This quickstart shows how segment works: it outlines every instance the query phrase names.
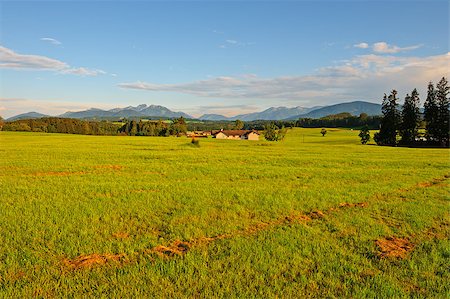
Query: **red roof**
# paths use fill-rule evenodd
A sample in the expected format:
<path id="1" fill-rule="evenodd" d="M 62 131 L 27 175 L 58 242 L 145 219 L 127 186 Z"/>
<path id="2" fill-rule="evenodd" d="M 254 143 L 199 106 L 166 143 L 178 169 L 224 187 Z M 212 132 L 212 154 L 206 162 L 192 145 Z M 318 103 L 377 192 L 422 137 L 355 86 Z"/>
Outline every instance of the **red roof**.
<path id="1" fill-rule="evenodd" d="M 216 131 L 211 134 L 216 135 L 221 132 L 227 136 L 244 136 L 249 134 L 253 132 L 254 133 L 259 135 L 259 133 L 255 130 L 219 130 L 221 131 Z"/>

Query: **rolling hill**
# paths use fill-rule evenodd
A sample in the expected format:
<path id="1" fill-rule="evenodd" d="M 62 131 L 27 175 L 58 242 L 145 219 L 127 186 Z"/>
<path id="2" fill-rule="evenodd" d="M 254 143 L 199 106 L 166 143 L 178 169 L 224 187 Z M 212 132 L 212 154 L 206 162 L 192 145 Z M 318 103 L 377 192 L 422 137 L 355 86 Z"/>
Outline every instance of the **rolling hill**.
<path id="1" fill-rule="evenodd" d="M 361 113 L 365 113 L 369 115 L 378 115 L 382 114 L 381 111 L 381 106 L 382 105 L 363 101 L 353 101 L 355 102 L 341 103 L 337 104 L 323 107 L 318 109 L 316 109 L 304 114 L 300 114 L 286 119 L 311 118 L 320 118 L 325 116 L 330 115 L 338 114 L 343 112 L 347 112 L 358 117 Z"/>
<path id="2" fill-rule="evenodd" d="M 45 117 L 47 117 L 49 116 L 41 113 L 35 112 L 28 112 L 26 113 L 20 114 L 6 119 L 6 121 L 12 121 L 24 119 L 33 119 Z"/>

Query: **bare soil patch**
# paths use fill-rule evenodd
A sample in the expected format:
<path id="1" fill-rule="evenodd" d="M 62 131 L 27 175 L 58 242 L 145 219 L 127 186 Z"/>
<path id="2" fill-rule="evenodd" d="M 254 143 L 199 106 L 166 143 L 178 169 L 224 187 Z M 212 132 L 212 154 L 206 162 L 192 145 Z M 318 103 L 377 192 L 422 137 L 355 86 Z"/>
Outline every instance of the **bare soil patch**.
<path id="1" fill-rule="evenodd" d="M 89 255 L 83 255 L 79 256 L 71 260 L 66 258 L 63 262 L 66 266 L 72 269 L 82 269 L 91 268 L 95 266 L 102 265 L 112 262 L 119 262 L 125 258 L 125 254 L 98 254 L 94 253 Z"/>
<path id="2" fill-rule="evenodd" d="M 71 172 L 67 171 L 51 171 L 47 172 L 38 172 L 30 175 L 39 177 L 42 176 L 62 176 L 79 175 L 85 174 L 88 172 L 80 171 Z"/>
<path id="3" fill-rule="evenodd" d="M 414 246 L 408 239 L 404 238 L 390 237 L 385 238 L 376 240 L 376 244 L 379 249 L 379 256 L 383 258 L 398 258 L 402 259 L 406 258 L 408 253 L 413 250 Z"/>
<path id="4" fill-rule="evenodd" d="M 159 245 L 153 248 L 152 251 L 153 252 L 157 253 L 159 256 L 164 257 L 169 257 L 180 256 L 186 253 L 192 246 L 190 243 L 177 240 L 175 242 L 168 246 Z"/>
<path id="5" fill-rule="evenodd" d="M 313 219 L 318 219 L 323 218 L 325 217 L 325 213 L 319 210 L 315 210 L 313 211 L 308 215 Z"/>
<path id="6" fill-rule="evenodd" d="M 121 239 L 125 239 L 129 238 L 129 234 L 125 232 L 115 232 L 117 233 L 113 233 L 112 235 L 114 238 Z"/>
<path id="7" fill-rule="evenodd" d="M 368 203 L 366 202 L 362 202 L 358 203 L 341 203 L 339 204 L 339 208 L 354 207 L 361 207 L 363 208 L 368 206 Z"/>
<path id="8" fill-rule="evenodd" d="M 97 165 L 93 167 L 96 169 L 105 169 L 118 170 L 122 170 L 123 168 L 123 166 L 119 165 Z"/>
<path id="9" fill-rule="evenodd" d="M 143 250 L 140 254 L 144 255 L 155 254 L 162 258 L 172 258 L 181 256 L 185 254 L 194 247 L 208 244 L 217 240 L 232 238 L 238 236 L 247 236 L 256 234 L 261 231 L 269 229 L 273 227 L 295 223 L 303 223 L 322 218 L 330 211 L 338 210 L 339 208 L 330 208 L 326 213 L 319 210 L 315 210 L 307 214 L 295 212 L 288 216 L 283 217 L 266 222 L 259 222 L 237 231 L 227 234 L 222 234 L 211 237 L 204 236 L 187 241 L 176 240 L 171 245 L 159 245 L 150 249 Z M 126 254 L 91 254 L 89 255 L 83 255 L 71 260 L 67 259 L 63 260 L 64 265 L 69 268 L 74 270 L 79 269 L 85 269 L 106 264 L 112 262 L 118 263 L 127 258 Z M 128 238 L 129 234 L 122 232 L 118 232 L 111 235 L 116 238 Z M 344 207 L 365 207 L 368 203 L 357 203 L 355 204 L 345 204 Z"/>

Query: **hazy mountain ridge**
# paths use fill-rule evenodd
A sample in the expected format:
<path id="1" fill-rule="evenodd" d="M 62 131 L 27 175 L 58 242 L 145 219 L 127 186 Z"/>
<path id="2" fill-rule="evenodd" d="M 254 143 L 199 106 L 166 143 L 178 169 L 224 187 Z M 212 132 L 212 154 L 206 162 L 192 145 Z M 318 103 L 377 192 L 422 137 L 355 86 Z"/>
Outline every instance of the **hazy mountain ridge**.
<path id="1" fill-rule="evenodd" d="M 308 108 L 299 106 L 291 108 L 285 107 L 271 107 L 263 111 L 244 114 L 228 117 L 218 114 L 204 114 L 197 119 L 209 121 L 227 120 L 232 121 L 238 119 L 243 121 L 264 120 L 294 120 L 300 118 L 320 118 L 328 115 L 348 112 L 357 116 L 364 112 L 370 115 L 381 115 L 381 105 L 363 101 L 349 102 L 326 106 L 317 106 Z M 86 110 L 73 112 L 69 111 L 57 116 L 64 118 L 91 119 L 111 118 L 150 117 L 158 117 L 175 118 L 181 116 L 192 119 L 193 117 L 183 112 L 175 112 L 163 106 L 142 104 L 135 107 L 131 106 L 120 108 L 115 108 L 108 110 L 93 108 Z M 46 115 L 35 112 L 29 112 L 8 118 L 7 121 L 11 121 L 19 119 L 49 117 Z"/>
<path id="2" fill-rule="evenodd" d="M 108 110 L 104 110 L 93 108 L 84 111 L 70 112 L 70 111 L 63 114 L 59 115 L 59 117 L 71 118 L 96 118 L 115 117 L 119 118 L 124 117 L 124 118 L 131 117 L 164 117 L 173 118 L 182 116 L 186 118 L 191 118 L 193 117 L 183 112 L 176 112 L 169 109 L 163 106 L 157 105 L 153 105 L 147 106 L 146 104 L 142 104 L 135 107 L 130 106 L 123 108 L 115 108 Z"/>
<path id="3" fill-rule="evenodd" d="M 39 118 L 47 117 L 49 116 L 41 113 L 35 112 L 26 112 L 28 113 L 19 114 L 6 119 L 6 121 L 11 121 L 24 119 L 28 119 Z"/>
<path id="4" fill-rule="evenodd" d="M 379 104 L 362 101 L 355 101 L 349 102 L 336 104 L 323 107 L 316 109 L 304 114 L 300 114 L 287 119 L 310 118 L 320 118 L 328 115 L 339 114 L 337 113 L 347 112 L 358 117 L 361 113 L 365 113 L 369 115 L 382 115 L 381 109 L 381 105 Z"/>
<path id="5" fill-rule="evenodd" d="M 291 108 L 285 107 L 281 107 L 271 107 L 263 111 L 237 115 L 236 116 L 228 117 L 222 115 L 216 114 L 205 114 L 199 117 L 199 119 L 204 120 L 235 120 L 239 119 L 243 121 L 262 120 L 279 120 L 286 119 L 290 117 L 304 113 L 306 113 L 319 108 L 323 106 L 316 106 L 309 108 L 299 106 Z"/>

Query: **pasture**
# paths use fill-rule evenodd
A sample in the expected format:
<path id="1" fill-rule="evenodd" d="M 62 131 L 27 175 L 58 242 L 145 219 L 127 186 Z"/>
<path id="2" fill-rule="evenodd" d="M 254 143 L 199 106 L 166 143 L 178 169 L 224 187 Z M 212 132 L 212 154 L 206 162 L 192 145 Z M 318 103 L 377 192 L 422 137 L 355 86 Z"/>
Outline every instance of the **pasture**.
<path id="1" fill-rule="evenodd" d="M 289 130 L 286 140 L 279 142 L 200 139 L 200 147 L 192 146 L 187 138 L 166 137 L 88 136 L 59 134 L 0 132 L 0 298 L 107 297 L 238 297 L 281 298 L 304 297 L 446 297 L 450 296 L 449 187 L 449 149 L 415 149 L 360 145 L 357 131 L 330 129 L 324 138 L 318 129 L 297 129 Z"/>

